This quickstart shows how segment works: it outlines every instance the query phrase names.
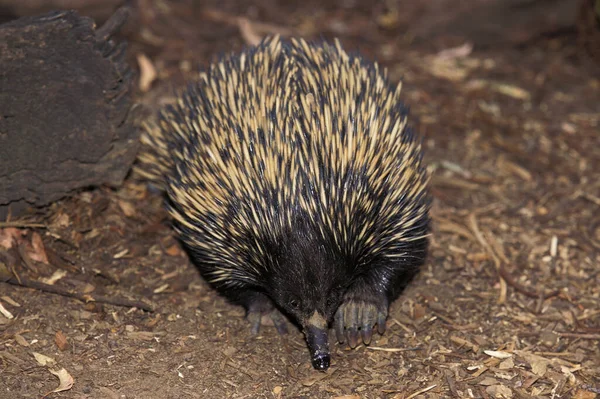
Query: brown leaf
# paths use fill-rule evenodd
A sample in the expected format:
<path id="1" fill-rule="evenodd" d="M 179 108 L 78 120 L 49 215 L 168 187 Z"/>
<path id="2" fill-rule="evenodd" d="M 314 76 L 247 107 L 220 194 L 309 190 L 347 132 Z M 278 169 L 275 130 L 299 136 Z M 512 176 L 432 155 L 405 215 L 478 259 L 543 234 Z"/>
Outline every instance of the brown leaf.
<path id="1" fill-rule="evenodd" d="M 167 248 L 165 252 L 170 256 L 178 256 L 181 254 L 181 250 L 179 245 L 175 244 Z"/>
<path id="2" fill-rule="evenodd" d="M 515 351 L 518 355 L 523 357 L 531 366 L 533 373 L 543 378 L 547 370 L 547 366 L 550 364 L 550 360 L 534 354 L 528 352 L 522 351 Z"/>
<path id="3" fill-rule="evenodd" d="M 19 334 L 15 334 L 14 337 L 15 341 L 20 345 L 28 348 L 29 344 L 25 338 Z"/>
<path id="4" fill-rule="evenodd" d="M 68 348 L 68 344 L 67 337 L 61 331 L 57 331 L 55 335 L 55 342 L 58 348 L 62 351 L 66 350 Z"/>
<path id="5" fill-rule="evenodd" d="M 44 263 L 45 264 L 49 264 L 48 258 L 45 249 L 41 236 L 36 232 L 32 233 L 31 245 L 32 243 L 31 251 L 28 253 L 32 260 Z"/>
<path id="6" fill-rule="evenodd" d="M 130 202 L 122 200 L 119 200 L 118 203 L 119 206 L 125 216 L 130 217 L 134 215 L 135 213 L 135 208 Z"/>
<path id="7" fill-rule="evenodd" d="M 0 247 L 3 247 L 5 249 L 9 249 L 13 247 L 17 243 L 22 242 L 22 237 L 25 233 L 24 231 L 16 228 L 9 227 L 9 228 L 0 229 Z"/>

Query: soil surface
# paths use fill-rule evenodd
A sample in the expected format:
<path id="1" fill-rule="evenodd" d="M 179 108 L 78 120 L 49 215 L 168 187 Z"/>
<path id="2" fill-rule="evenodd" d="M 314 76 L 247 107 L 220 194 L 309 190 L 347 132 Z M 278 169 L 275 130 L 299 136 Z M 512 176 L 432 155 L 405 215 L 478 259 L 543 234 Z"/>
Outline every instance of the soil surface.
<path id="1" fill-rule="evenodd" d="M 469 43 L 412 42 L 403 11 L 378 3 L 312 1 L 283 4 L 265 0 L 252 5 L 227 0 L 195 2 L 139 2 L 139 12 L 126 31 L 131 63 L 140 69 L 139 101 L 150 109 L 169 100 L 172 91 L 220 53 L 235 50 L 269 33 L 331 38 L 337 36 L 347 49 L 356 49 L 387 67 L 392 81 L 403 80 L 403 98 L 411 108 L 412 124 L 423 135 L 432 177 L 434 227 L 430 255 L 420 275 L 392 306 L 385 335 L 353 350 L 332 342 L 332 366 L 325 374 L 312 369 L 302 333 L 294 328 L 283 337 L 266 318 L 258 337 L 252 336 L 243 309 L 227 303 L 203 282 L 173 234 L 160 196 L 131 177 L 122 188 L 88 190 L 34 215 L 0 224 L 0 266 L 25 283 L 42 281 L 67 295 L 0 282 L 0 398 L 172 398 L 600 398 L 600 83 L 598 69 L 581 54 L 574 32 L 539 38 L 519 47 L 470 48 Z M 61 384 L 65 390 L 51 394 Z"/>

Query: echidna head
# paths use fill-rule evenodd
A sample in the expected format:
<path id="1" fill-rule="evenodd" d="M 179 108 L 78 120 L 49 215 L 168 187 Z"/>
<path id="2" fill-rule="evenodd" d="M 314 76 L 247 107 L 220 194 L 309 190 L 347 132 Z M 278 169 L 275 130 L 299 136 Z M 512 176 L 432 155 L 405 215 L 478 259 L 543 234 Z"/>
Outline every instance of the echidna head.
<path id="1" fill-rule="evenodd" d="M 341 302 L 347 286 L 351 277 L 347 275 L 347 268 L 342 257 L 315 232 L 303 228 L 299 228 L 284 236 L 278 246 L 275 269 L 269 282 L 269 294 L 276 304 L 299 323 L 306 336 L 314 367 L 323 370 L 329 368 L 328 326 L 333 320 L 334 315 Z"/>

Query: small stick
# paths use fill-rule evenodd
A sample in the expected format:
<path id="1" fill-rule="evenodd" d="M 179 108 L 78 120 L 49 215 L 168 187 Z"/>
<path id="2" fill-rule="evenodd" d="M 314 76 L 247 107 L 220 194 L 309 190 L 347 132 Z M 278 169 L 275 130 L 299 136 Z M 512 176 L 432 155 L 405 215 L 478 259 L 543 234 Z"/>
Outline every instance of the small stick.
<path id="1" fill-rule="evenodd" d="M 437 384 L 435 384 L 428 387 L 415 392 L 407 397 L 406 399 L 411 399 L 434 388 L 437 387 Z"/>
<path id="2" fill-rule="evenodd" d="M 6 228 L 10 227 L 19 228 L 47 228 L 47 224 L 35 223 L 31 223 L 24 221 L 3 221 L 5 222 L 0 222 L 0 228 Z"/>
<path id="3" fill-rule="evenodd" d="M 542 297 L 544 300 L 556 296 L 560 294 L 560 290 L 556 290 L 545 294 L 536 292 L 525 287 L 518 283 L 508 271 L 503 267 L 499 267 L 498 274 L 505 280 L 507 284 L 511 286 L 517 291 L 529 297 L 534 298 L 538 298 Z"/>
<path id="4" fill-rule="evenodd" d="M 453 397 L 458 398 L 460 398 L 460 395 L 459 395 L 455 385 L 454 380 L 452 376 L 452 372 L 450 370 L 446 370 L 444 373 L 446 378 L 446 381 L 451 392 Z"/>
<path id="5" fill-rule="evenodd" d="M 28 279 L 12 277 L 5 282 L 13 285 L 36 289 L 41 291 L 78 299 L 84 302 L 95 302 L 108 304 L 118 306 L 138 308 L 147 311 L 152 312 L 154 311 L 153 306 L 144 302 L 115 296 L 105 296 L 99 295 L 93 296 L 89 294 L 85 294 L 71 291 L 59 286 L 51 285 Z"/>
<path id="6" fill-rule="evenodd" d="M 421 349 L 421 347 L 398 348 L 390 348 L 371 346 L 367 346 L 368 349 L 379 351 L 392 352 L 399 352 L 412 351 L 416 351 Z"/>

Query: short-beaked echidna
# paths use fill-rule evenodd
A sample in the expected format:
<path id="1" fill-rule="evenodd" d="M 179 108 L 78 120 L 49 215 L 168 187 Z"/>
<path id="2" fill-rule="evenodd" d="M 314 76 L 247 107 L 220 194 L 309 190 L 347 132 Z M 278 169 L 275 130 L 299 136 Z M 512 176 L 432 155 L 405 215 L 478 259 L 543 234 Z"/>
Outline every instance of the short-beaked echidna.
<path id="1" fill-rule="evenodd" d="M 374 327 L 383 334 L 389 306 L 424 261 L 427 247 L 429 197 L 420 141 L 407 125 L 407 109 L 399 99 L 399 88 L 389 84 L 384 70 L 360 56 L 347 54 L 339 44 L 269 37 L 259 45 L 222 58 L 207 69 L 170 105 L 164 106 L 155 122 L 146 123 L 139 172 L 164 187 L 176 229 L 203 276 L 228 298 L 246 307 L 253 331 L 258 332 L 261 315 L 269 313 L 281 333 L 286 329 L 279 310 L 297 322 L 305 333 L 314 368 L 324 370 L 329 367 L 328 328 L 333 323 L 338 340 L 354 348 L 361 341 L 369 345 Z"/>

